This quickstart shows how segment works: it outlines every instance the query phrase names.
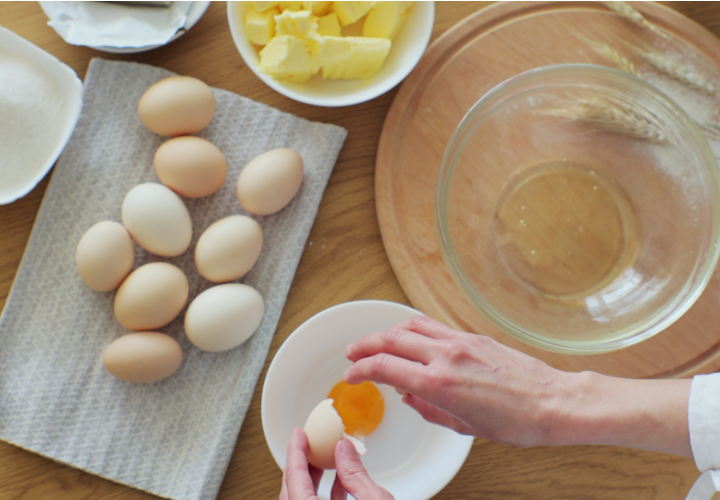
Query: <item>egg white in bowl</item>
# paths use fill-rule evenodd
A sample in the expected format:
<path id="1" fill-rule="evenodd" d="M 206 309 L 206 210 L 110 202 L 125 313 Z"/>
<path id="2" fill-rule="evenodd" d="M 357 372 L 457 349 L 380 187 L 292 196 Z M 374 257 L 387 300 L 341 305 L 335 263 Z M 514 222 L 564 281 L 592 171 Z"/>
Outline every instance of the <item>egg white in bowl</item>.
<path id="1" fill-rule="evenodd" d="M 303 427 L 308 416 L 318 403 L 327 398 L 329 392 L 350 365 L 344 354 L 346 346 L 364 335 L 389 328 L 421 313 L 409 307 L 391 302 L 370 300 L 344 303 L 330 308 L 310 318 L 291 334 L 279 349 L 270 366 L 263 387 L 261 410 L 264 434 L 272 455 L 282 470 L 285 466 L 288 443 L 293 427 Z M 373 480 L 393 494 L 396 500 L 424 500 L 432 497 L 448 484 L 463 464 L 473 443 L 473 437 L 460 435 L 449 429 L 429 423 L 401 401 L 401 397 L 394 389 L 384 390 L 385 412 L 379 427 L 365 439 L 367 451 L 361 459 Z M 328 499 L 335 471 L 326 471 L 317 492 L 320 499 Z"/>
<path id="2" fill-rule="evenodd" d="M 246 64 L 263 82 L 279 93 L 297 101 L 318 106 L 333 107 L 348 106 L 368 101 L 385 93 L 400 83 L 412 70 L 420 60 L 430 40 L 434 21 L 434 2 L 425 2 L 419 1 L 414 4 L 405 24 L 393 41 L 391 49 L 379 72 L 370 78 L 350 80 L 324 80 L 320 74 L 313 75 L 307 83 L 295 83 L 273 78 L 261 69 L 257 50 L 248 40 L 244 30 L 245 11 L 253 2 L 228 2 L 228 19 L 231 33 L 235 44 Z"/>

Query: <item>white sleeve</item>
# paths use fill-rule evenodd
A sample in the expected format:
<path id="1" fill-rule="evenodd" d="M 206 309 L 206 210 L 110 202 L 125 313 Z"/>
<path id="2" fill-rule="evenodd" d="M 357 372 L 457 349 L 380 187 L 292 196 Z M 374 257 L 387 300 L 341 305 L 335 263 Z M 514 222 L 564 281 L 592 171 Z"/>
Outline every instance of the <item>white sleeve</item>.
<path id="1" fill-rule="evenodd" d="M 690 442 L 695 462 L 701 472 L 712 470 L 711 477 L 716 489 L 720 492 L 720 372 L 708 375 L 697 375 L 692 379 L 688 408 L 688 419 Z"/>

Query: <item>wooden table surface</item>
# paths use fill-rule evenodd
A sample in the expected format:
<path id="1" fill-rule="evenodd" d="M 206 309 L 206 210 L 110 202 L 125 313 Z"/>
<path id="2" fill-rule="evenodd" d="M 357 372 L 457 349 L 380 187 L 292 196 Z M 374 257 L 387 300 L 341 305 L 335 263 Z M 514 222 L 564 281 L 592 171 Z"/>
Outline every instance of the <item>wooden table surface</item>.
<path id="1" fill-rule="evenodd" d="M 248 69 L 233 44 L 227 22 L 225 3 L 213 2 L 201 20 L 186 34 L 167 46 L 143 53 L 123 55 L 109 54 L 66 44 L 47 24 L 47 19 L 36 2 L 0 2 L 0 23 L 59 58 L 84 78 L 91 57 L 136 61 L 162 67 L 177 73 L 196 77 L 215 87 L 225 89 L 307 119 L 340 125 L 350 132 L 328 185 L 288 297 L 274 340 L 220 491 L 218 499 L 277 499 L 282 475 L 265 444 L 260 417 L 260 397 L 266 369 L 280 345 L 294 329 L 311 316 L 335 304 L 358 299 L 378 299 L 410 304 L 388 263 L 378 228 L 373 187 L 376 150 L 383 122 L 396 91 L 369 102 L 345 108 L 319 108 L 292 101 L 269 89 Z M 588 446 L 520 449 L 477 439 L 464 466 L 436 499 L 659 499 L 678 500 L 683 498 L 699 473 L 691 459 L 614 447 Z M 29 500 L 135 500 L 158 498 L 49 460 L 0 441 L 0 500 L 18 499 Z M 4 306 L 50 176 L 27 196 L 0 209 L 0 309 Z M 713 2 L 663 2 L 707 28 L 716 35 L 720 35 L 720 4 Z M 433 40 L 468 14 L 486 6 L 488 2 L 437 2 Z"/>

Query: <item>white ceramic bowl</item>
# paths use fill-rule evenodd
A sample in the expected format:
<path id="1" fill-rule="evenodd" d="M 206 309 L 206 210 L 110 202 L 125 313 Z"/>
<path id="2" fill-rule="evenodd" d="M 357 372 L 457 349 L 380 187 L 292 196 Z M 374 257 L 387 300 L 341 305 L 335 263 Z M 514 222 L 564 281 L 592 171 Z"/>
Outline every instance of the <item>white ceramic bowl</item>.
<path id="1" fill-rule="evenodd" d="M 244 15 L 249 2 L 228 2 L 228 20 L 234 42 L 247 65 L 260 79 L 277 92 L 297 101 L 318 106 L 335 107 L 352 105 L 370 100 L 390 90 L 401 82 L 417 64 L 429 43 L 434 21 L 434 2 L 419 1 L 413 7 L 407 22 L 393 42 L 391 50 L 380 71 L 370 79 L 348 80 L 325 80 L 319 75 L 313 76 L 308 82 L 300 84 L 275 79 L 263 72 L 259 66 L 259 57 L 256 49 L 247 39 L 244 32 Z"/>
<path id="2" fill-rule="evenodd" d="M 346 346 L 367 334 L 386 329 L 419 314 L 415 309 L 391 302 L 370 300 L 350 302 L 332 307 L 313 316 L 292 333 L 277 352 L 269 368 L 263 387 L 261 411 L 264 434 L 272 454 L 281 469 L 285 468 L 287 448 L 293 427 L 302 427 L 313 408 L 325 398 L 350 365 L 344 354 Z M 392 493 L 396 500 L 424 500 L 432 497 L 448 484 L 463 464 L 472 445 L 473 438 L 427 422 L 404 403 L 394 389 L 390 388 L 385 392 L 385 414 L 380 425 L 366 440 L 367 451 L 361 459 L 374 481 Z M 322 499 L 328 499 L 335 472 L 330 470 L 324 474 L 317 495 Z"/>
<path id="3" fill-rule="evenodd" d="M 26 133 L 18 143 L 9 138 L 12 134 L 4 136 L 0 149 L 0 205 L 8 204 L 28 194 L 48 173 L 70 139 L 82 108 L 83 84 L 73 70 L 50 54 L 9 30 L 0 27 L 0 51 L 10 57 L 8 65 L 19 64 L 20 68 L 13 75 L 16 80 L 5 81 L 11 76 L 5 72 L 0 72 L 0 133 L 11 131 L 16 135 Z M 42 88 L 42 95 L 33 87 L 22 87 L 29 90 L 12 96 L 4 95 L 5 90 L 13 94 L 13 84 L 21 85 L 18 81 L 35 82 Z M 46 134 L 45 126 L 49 120 L 58 124 L 49 138 Z M 37 152 L 29 158 L 26 154 L 28 150 Z M 15 169 L 15 162 L 23 167 Z M 12 123 L 2 122 L 9 119 Z"/>

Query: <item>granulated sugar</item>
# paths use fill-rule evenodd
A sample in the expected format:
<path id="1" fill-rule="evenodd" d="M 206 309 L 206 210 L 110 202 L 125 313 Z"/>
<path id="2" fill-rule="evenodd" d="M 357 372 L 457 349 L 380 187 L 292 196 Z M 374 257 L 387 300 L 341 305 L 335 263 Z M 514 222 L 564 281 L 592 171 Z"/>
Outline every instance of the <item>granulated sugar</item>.
<path id="1" fill-rule="evenodd" d="M 45 69 L 12 53 L 0 49 L 0 199 L 4 199 L 26 186 L 34 182 L 51 160 L 66 127 L 67 103 L 62 89 Z"/>

